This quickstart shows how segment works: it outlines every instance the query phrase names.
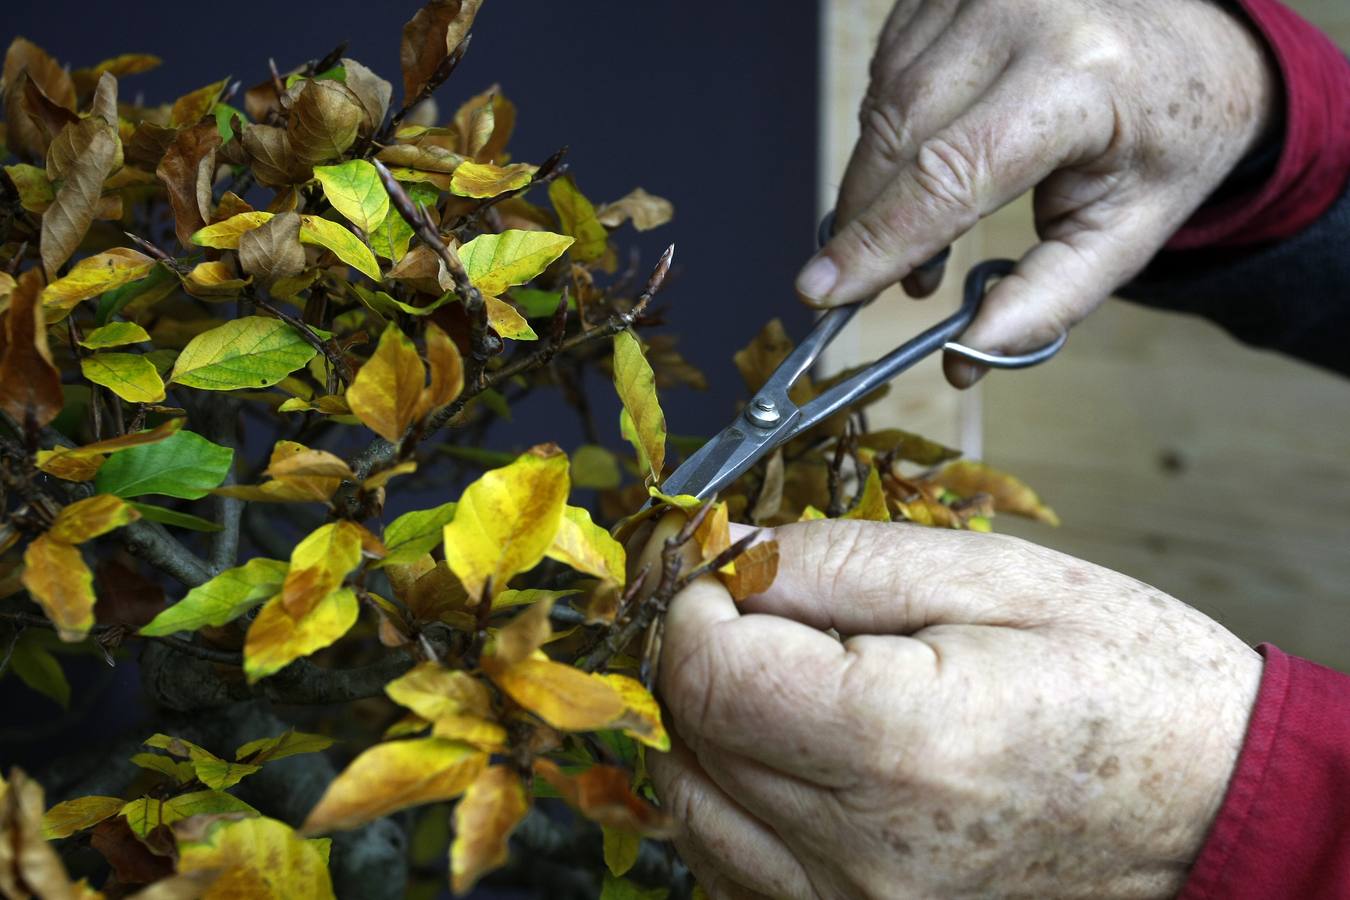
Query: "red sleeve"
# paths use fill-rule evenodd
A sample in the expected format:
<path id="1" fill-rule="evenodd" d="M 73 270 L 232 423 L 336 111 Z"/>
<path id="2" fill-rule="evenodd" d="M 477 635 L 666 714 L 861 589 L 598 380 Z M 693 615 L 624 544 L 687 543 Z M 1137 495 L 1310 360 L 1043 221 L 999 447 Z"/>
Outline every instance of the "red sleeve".
<path id="1" fill-rule="evenodd" d="M 1269 46 L 1280 71 L 1285 89 L 1284 139 L 1282 152 L 1271 178 L 1257 191 L 1200 209 L 1168 242 L 1167 250 L 1260 244 L 1290 237 L 1319 218 L 1343 192 L 1350 170 L 1350 62 L 1327 36 L 1276 0 L 1239 0 L 1250 21 Z"/>
<path id="2" fill-rule="evenodd" d="M 1180 896 L 1186 900 L 1243 900 L 1261 898 L 1350 898 L 1350 677 L 1283 652 L 1268 644 L 1258 648 L 1265 658 L 1263 677 L 1242 750 L 1221 809 Z"/>

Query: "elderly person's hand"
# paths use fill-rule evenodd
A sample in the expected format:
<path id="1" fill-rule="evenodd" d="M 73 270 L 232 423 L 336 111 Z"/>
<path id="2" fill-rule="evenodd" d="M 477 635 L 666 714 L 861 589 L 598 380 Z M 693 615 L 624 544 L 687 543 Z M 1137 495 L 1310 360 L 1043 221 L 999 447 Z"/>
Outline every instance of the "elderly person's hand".
<path id="1" fill-rule="evenodd" d="M 1170 896 L 1178 890 L 1220 806 L 1263 670 L 1259 656 L 1225 629 L 1184 604 L 1133 579 L 1013 538 L 862 521 L 820 521 L 777 528 L 782 563 L 772 589 L 737 606 L 718 583 L 707 577 L 678 595 L 669 610 L 658 685 L 675 733 L 673 753 L 647 757 L 658 794 L 683 827 L 676 845 L 712 897 L 859 898 L 989 896 Z"/>
<path id="2" fill-rule="evenodd" d="M 827 307 L 861 300 L 902 279 L 912 295 L 931 293 L 937 282 L 912 270 L 992 212 L 1035 187 L 1035 222 L 1040 241 L 992 291 L 962 342 L 983 350 L 1010 353 L 1037 348 L 1080 320 L 1138 271 L 1273 125 L 1277 79 L 1262 47 L 1236 15 L 1214 0 L 900 0 L 889 17 L 873 61 L 870 90 L 861 110 L 861 132 L 839 192 L 837 236 L 803 269 L 796 286 L 806 300 Z M 958 387 L 972 383 L 982 370 L 949 357 L 947 376 Z"/>

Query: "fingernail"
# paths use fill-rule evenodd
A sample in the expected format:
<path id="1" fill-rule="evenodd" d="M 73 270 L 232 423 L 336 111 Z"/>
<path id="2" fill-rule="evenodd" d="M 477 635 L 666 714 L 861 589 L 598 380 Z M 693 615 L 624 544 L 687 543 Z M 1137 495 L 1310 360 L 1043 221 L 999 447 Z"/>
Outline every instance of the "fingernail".
<path id="1" fill-rule="evenodd" d="M 833 260 L 826 256 L 816 256 L 801 272 L 796 281 L 796 290 L 807 299 L 817 301 L 825 299 L 838 280 L 838 269 Z"/>

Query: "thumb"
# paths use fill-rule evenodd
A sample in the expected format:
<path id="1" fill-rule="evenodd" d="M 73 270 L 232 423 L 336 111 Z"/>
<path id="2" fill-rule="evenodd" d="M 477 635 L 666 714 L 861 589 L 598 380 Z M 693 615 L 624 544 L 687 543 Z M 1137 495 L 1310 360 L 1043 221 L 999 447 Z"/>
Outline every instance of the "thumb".
<path id="1" fill-rule="evenodd" d="M 742 601 L 741 612 L 780 616 L 823 630 L 833 628 L 842 634 L 909 635 L 932 625 L 951 624 L 1027 627 L 1047 621 L 1051 614 L 1042 600 L 1047 566 L 1037 556 L 1035 546 L 1006 536 L 923 527 L 909 524 L 834 519 L 799 523 L 776 527 L 770 536 L 779 546 L 778 574 L 768 591 Z"/>

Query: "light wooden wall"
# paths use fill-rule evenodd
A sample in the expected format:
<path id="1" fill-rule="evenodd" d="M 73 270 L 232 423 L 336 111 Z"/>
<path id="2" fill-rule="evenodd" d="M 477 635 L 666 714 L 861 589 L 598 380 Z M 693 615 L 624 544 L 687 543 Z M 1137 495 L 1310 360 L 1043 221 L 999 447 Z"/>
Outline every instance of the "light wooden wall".
<path id="1" fill-rule="evenodd" d="M 990 374 L 976 391 L 959 393 L 947 388 L 935 363 L 899 379 L 881 415 L 889 424 L 921 430 L 1025 477 L 1060 514 L 1065 524 L 1058 530 L 1001 518 L 997 527 L 1145 580 L 1206 611 L 1249 641 L 1272 641 L 1286 650 L 1350 671 L 1350 382 L 1286 359 L 1240 346 L 1210 324 L 1112 301 L 1075 331 L 1062 355 L 1041 369 Z M 830 203 L 857 132 L 856 111 L 877 29 L 890 8 L 887 0 L 822 0 L 822 209 Z M 936 299 L 916 304 L 896 292 L 866 311 L 826 364 L 840 366 L 874 356 L 953 309 L 959 278 L 977 258 L 1020 255 L 1034 241 L 1026 198 L 987 220 L 956 246 L 947 284 Z M 1297 0 L 1290 5 L 1327 30 L 1344 47 L 1350 46 L 1350 5 L 1343 0 Z"/>

